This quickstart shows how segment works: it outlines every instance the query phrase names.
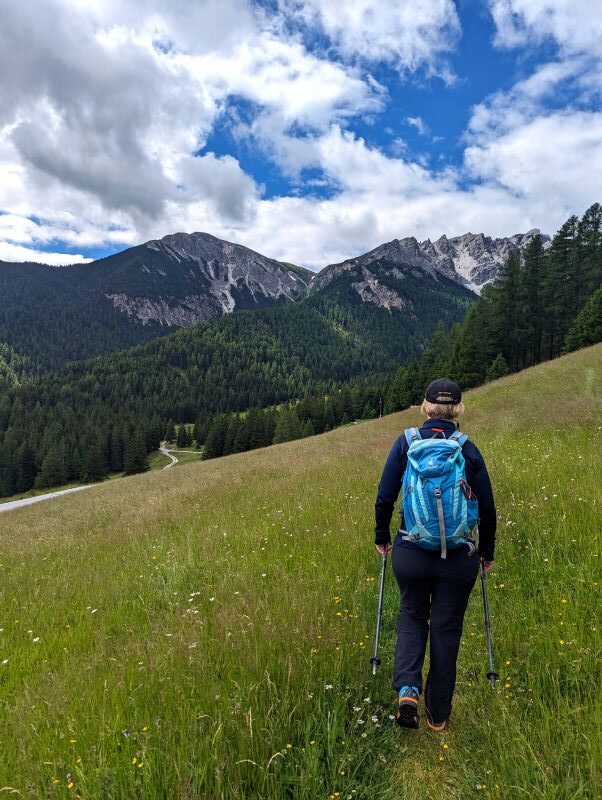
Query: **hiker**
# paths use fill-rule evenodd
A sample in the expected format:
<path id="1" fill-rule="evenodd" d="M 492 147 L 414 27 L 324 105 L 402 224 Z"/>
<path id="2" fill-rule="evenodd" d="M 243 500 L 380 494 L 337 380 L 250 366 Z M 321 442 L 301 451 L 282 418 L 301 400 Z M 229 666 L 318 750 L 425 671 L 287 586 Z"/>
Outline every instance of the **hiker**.
<path id="1" fill-rule="evenodd" d="M 375 505 L 375 545 L 381 556 L 391 552 L 392 567 L 400 590 L 400 610 L 397 623 L 397 639 L 392 686 L 399 694 L 396 722 L 404 727 L 415 728 L 419 726 L 418 702 L 422 687 L 422 670 L 430 624 L 430 668 L 425 687 L 424 700 L 428 727 L 437 731 L 443 730 L 450 715 L 456 676 L 456 663 L 468 599 L 477 577 L 480 558 L 487 572 L 493 565 L 496 524 L 496 513 L 489 475 L 479 450 L 459 429 L 457 419 L 464 409 L 460 388 L 452 381 L 444 378 L 433 381 L 427 388 L 421 411 L 428 418 L 419 429 L 409 429 L 393 443 L 382 474 Z M 404 481 L 400 528 L 392 545 L 389 527 L 395 504 Z M 454 469 L 442 478 L 436 464 L 449 462 L 451 453 L 458 453 L 458 445 L 464 460 L 466 482 L 460 456 Z M 414 478 L 421 451 L 429 458 L 423 485 Z M 463 521 L 455 530 L 446 530 L 445 524 L 460 507 L 466 509 Z M 479 524 L 478 552 L 469 529 L 476 524 L 478 514 Z M 434 438 L 449 440 L 443 444 L 426 441 Z M 407 455 L 411 443 L 413 447 L 410 468 Z M 443 453 L 442 461 L 437 461 L 436 452 Z M 429 481 L 428 468 L 436 477 Z M 466 502 L 463 506 L 459 486 Z M 445 478 L 452 481 L 445 487 Z"/>

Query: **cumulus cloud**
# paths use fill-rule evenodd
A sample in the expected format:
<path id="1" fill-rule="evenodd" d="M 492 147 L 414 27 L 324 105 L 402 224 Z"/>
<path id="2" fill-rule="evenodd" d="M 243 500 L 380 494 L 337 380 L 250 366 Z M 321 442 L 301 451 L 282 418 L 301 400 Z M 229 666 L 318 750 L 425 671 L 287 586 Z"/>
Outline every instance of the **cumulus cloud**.
<path id="1" fill-rule="evenodd" d="M 34 6 L 11 0 L 4 6 L 0 38 L 0 71 L 11 78 L 0 83 L 0 208 L 45 219 L 50 225 L 66 211 L 73 211 L 89 221 L 101 210 L 107 231 L 135 229 L 139 235 L 156 229 L 177 210 L 202 200 L 227 223 L 251 222 L 260 189 L 232 156 L 198 155 L 231 98 L 242 98 L 256 106 L 257 127 L 273 152 L 282 151 L 281 161 L 295 160 L 294 151 L 302 149 L 301 139 L 290 130 L 300 126 L 319 131 L 359 113 L 372 113 L 382 108 L 383 88 L 354 69 L 311 55 L 299 41 L 279 38 L 245 0 L 206 0 L 192 4 L 184 1 L 46 0 Z"/>
<path id="2" fill-rule="evenodd" d="M 547 37 L 552 37 L 567 54 L 586 53 L 602 54 L 602 4 L 591 0 L 491 0 L 490 7 L 497 30 L 496 41 L 500 46 L 511 47 L 526 44 L 531 40 L 541 40 Z"/>
<path id="3" fill-rule="evenodd" d="M 422 238 L 482 230 L 493 235 L 506 235 L 538 225 L 552 231 L 565 217 L 599 199 L 593 177 L 599 173 L 602 135 L 598 110 L 587 106 L 598 90 L 596 36 L 563 25 L 568 5 L 550 0 L 491 0 L 499 46 L 514 47 L 535 34 L 555 37 L 560 47 L 557 60 L 540 66 L 507 91 L 495 93 L 475 106 L 463 141 L 464 163 L 454 169 L 432 170 L 391 130 L 389 146 L 370 144 L 353 127 L 374 121 L 390 102 L 387 89 L 370 74 L 384 63 L 406 81 L 416 71 L 421 82 L 435 75 L 452 80 L 446 59 L 458 42 L 460 25 L 453 0 L 417 0 L 411 4 L 350 0 L 343 13 L 335 0 L 281 0 L 269 13 L 265 4 L 246 0 L 43 0 L 34 4 L 5 0 L 0 35 L 0 71 L 11 78 L 0 82 L 0 258 L 64 263 L 84 260 L 86 249 L 102 246 L 120 248 L 180 230 L 203 230 L 247 245 L 276 258 L 318 268 L 366 250 L 386 240 L 412 234 Z M 229 128 L 235 142 L 270 159 L 283 177 L 297 182 L 298 194 L 267 198 L 259 178 L 244 170 L 235 154 L 220 153 L 211 137 L 218 124 Z M 405 117 L 402 108 L 398 118 L 426 135 L 429 129 L 421 116 Z M 547 101 L 562 91 L 572 97 L 565 107 L 546 108 Z M 570 6 L 580 16 L 585 6 L 578 0 Z M 596 31 L 598 11 L 587 24 Z"/>
<path id="4" fill-rule="evenodd" d="M 462 31 L 453 0 L 415 0 L 411 3 L 396 2 L 384 3 L 379 0 L 347 0 L 343 10 L 338 0 L 280 0 L 280 7 L 290 16 L 296 17 L 309 25 L 319 26 L 330 38 L 341 55 L 348 58 L 358 58 L 374 62 L 389 62 L 402 72 L 411 71 L 423 68 L 428 72 L 452 79 L 445 57 L 456 45 Z"/>

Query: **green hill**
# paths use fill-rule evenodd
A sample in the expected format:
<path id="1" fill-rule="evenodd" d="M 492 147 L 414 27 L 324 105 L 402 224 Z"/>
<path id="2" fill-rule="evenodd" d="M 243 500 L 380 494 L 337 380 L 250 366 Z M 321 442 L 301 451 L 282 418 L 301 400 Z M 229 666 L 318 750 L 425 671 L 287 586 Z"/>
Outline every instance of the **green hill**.
<path id="1" fill-rule="evenodd" d="M 601 427 L 600 376 L 601 344 L 467 392 L 464 427 L 481 449 L 490 467 L 500 518 L 495 567 L 488 580 L 497 666 L 503 680 L 496 694 L 485 679 L 486 651 L 480 598 L 476 588 L 467 613 L 454 712 L 445 734 L 396 730 L 389 718 L 395 697 L 389 686 L 398 593 L 389 572 L 382 644 L 383 667 L 375 680 L 370 674 L 380 559 L 372 545 L 372 508 L 381 468 L 391 443 L 404 427 L 420 420 L 416 409 L 288 444 L 101 485 L 88 491 L 3 515 L 0 551 L 2 582 L 0 787 L 23 797 L 140 798 L 270 798 L 403 800 L 525 797 L 563 800 L 598 797 L 602 709 L 599 689 L 600 639 L 596 620 L 600 577 L 596 570 L 600 525 L 599 466 Z"/>

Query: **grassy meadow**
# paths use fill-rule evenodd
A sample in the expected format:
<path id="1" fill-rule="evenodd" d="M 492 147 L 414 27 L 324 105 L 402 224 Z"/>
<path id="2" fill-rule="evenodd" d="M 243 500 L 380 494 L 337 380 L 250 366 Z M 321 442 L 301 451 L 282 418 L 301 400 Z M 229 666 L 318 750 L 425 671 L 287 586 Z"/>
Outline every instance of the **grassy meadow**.
<path id="1" fill-rule="evenodd" d="M 599 595 L 602 346 L 596 346 L 468 392 L 463 426 L 483 452 L 491 473 L 500 517 L 496 563 L 488 578 L 496 666 L 503 680 L 495 692 L 486 680 L 487 660 L 479 584 L 475 587 L 466 617 L 454 709 L 448 728 L 440 735 L 426 729 L 402 731 L 390 721 L 396 697 L 390 686 L 398 594 L 392 573 L 388 571 L 379 675 L 372 679 L 369 661 L 373 645 L 380 559 L 373 546 L 373 504 L 382 466 L 392 442 L 405 426 L 420 423 L 417 409 L 270 448 L 106 483 L 90 490 L 3 514 L 0 522 L 0 796 L 98 800 L 289 799 L 405 800 L 479 798 L 569 800 L 599 797 L 601 734 Z"/>

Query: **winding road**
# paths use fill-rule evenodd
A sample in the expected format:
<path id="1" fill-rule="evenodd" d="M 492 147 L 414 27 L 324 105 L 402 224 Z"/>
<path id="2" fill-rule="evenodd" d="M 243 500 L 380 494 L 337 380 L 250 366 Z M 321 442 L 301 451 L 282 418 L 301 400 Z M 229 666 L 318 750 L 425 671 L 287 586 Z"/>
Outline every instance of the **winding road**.
<path id="1" fill-rule="evenodd" d="M 171 459 L 171 462 L 162 469 L 168 469 L 172 467 L 178 463 L 178 458 L 172 454 L 173 453 L 166 448 L 167 442 L 164 441 L 160 443 L 159 451 L 163 454 Z"/>
<path id="2" fill-rule="evenodd" d="M 4 503 L 0 503 L 0 513 L 16 509 L 56 497 L 84 490 L 91 488 L 98 484 L 91 484 L 89 485 L 81 486 L 45 494 L 8 502 Z"/>
<path id="3" fill-rule="evenodd" d="M 81 486 L 40 495 L 4 503 L 0 503 L 0 513 L 12 510 L 71 493 L 86 490 L 98 484 L 91 484 L 89 485 Z M 179 459 L 166 446 L 168 442 L 161 442 L 159 451 L 170 459 L 170 463 L 166 465 L 163 469 L 168 469 L 179 463 Z"/>

